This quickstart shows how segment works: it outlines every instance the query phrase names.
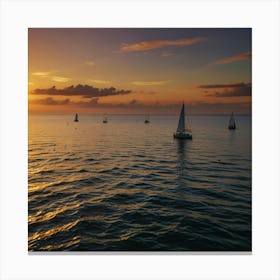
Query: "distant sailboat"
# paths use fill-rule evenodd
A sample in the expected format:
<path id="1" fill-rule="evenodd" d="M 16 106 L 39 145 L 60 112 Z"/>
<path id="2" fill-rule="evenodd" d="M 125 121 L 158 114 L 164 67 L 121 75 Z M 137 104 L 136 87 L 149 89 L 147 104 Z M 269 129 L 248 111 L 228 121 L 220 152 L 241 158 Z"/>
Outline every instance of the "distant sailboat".
<path id="1" fill-rule="evenodd" d="M 74 122 L 79 122 L 78 116 L 77 112 L 75 115 Z"/>
<path id="2" fill-rule="evenodd" d="M 108 121 L 108 119 L 106 115 L 104 115 L 103 118 L 103 123 L 107 123 Z"/>
<path id="3" fill-rule="evenodd" d="M 150 123 L 149 115 L 147 115 L 146 114 L 144 123 Z"/>
<path id="4" fill-rule="evenodd" d="M 233 130 L 237 129 L 236 128 L 235 118 L 234 117 L 233 112 L 232 112 L 229 122 L 228 129 Z"/>
<path id="5" fill-rule="evenodd" d="M 177 130 L 175 134 L 174 132 L 174 138 L 183 139 L 192 139 L 192 133 L 190 129 L 186 129 L 185 124 L 185 116 L 184 103 L 183 103 L 180 115 Z"/>

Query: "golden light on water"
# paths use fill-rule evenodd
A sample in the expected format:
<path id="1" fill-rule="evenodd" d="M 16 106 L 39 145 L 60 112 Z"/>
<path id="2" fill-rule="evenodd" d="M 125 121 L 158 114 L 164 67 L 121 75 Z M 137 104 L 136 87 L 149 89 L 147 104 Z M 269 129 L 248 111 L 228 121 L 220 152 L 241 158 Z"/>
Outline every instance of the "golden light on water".
<path id="1" fill-rule="evenodd" d="M 42 211 L 39 211 L 35 214 L 29 216 L 28 221 L 29 223 L 42 222 L 48 221 L 54 218 L 59 214 L 64 212 L 65 211 L 77 209 L 78 210 L 80 206 L 80 203 L 72 203 L 72 204 L 65 206 L 60 207 L 54 211 L 49 212 L 45 214 L 42 214 Z"/>
<path id="2" fill-rule="evenodd" d="M 72 222 L 56 227 L 55 227 L 43 232 L 37 232 L 30 236 L 29 235 L 28 241 L 38 240 L 49 237 L 59 232 L 71 229 L 73 227 L 79 223 L 79 220 L 74 220 L 76 221 Z"/>
<path id="3" fill-rule="evenodd" d="M 72 241 L 67 242 L 59 244 L 53 245 L 44 246 L 43 245 L 42 250 L 47 251 L 57 250 L 68 248 L 72 246 L 76 245 L 80 243 L 80 239 L 78 235 L 77 237 L 74 237 Z"/>

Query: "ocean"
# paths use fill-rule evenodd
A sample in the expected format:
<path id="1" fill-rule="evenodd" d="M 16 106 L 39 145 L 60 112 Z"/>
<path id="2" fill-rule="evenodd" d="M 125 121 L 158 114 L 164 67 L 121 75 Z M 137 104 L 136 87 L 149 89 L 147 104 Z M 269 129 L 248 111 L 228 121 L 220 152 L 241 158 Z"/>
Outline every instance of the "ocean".
<path id="1" fill-rule="evenodd" d="M 77 123 L 73 121 L 75 115 L 29 115 L 28 156 L 28 251 L 35 251 L 252 251 L 252 189 L 251 116 L 236 116 L 237 129 L 231 132 L 227 127 L 230 116 L 188 116 L 193 132 L 193 140 L 181 140 L 172 138 L 178 123 L 178 116 L 168 116 L 150 115 L 150 124 L 144 124 L 144 115 L 108 115 L 108 123 L 102 123 L 102 115 L 80 115 Z"/>

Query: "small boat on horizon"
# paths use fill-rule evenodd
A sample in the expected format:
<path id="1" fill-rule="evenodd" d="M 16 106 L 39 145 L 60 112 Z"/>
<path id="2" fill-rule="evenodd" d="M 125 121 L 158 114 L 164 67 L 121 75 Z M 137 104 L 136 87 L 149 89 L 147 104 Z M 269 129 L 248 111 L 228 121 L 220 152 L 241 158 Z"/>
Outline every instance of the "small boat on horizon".
<path id="1" fill-rule="evenodd" d="M 236 129 L 236 125 L 235 118 L 233 112 L 232 113 L 230 117 L 228 128 L 230 130 L 235 130 Z"/>
<path id="2" fill-rule="evenodd" d="M 108 122 L 108 119 L 106 115 L 103 116 L 103 121 L 101 122 L 106 123 Z"/>
<path id="3" fill-rule="evenodd" d="M 178 124 L 177 131 L 173 134 L 174 138 L 181 139 L 192 139 L 192 133 L 191 129 L 187 128 L 186 130 L 185 121 L 185 110 L 184 101 L 183 103 L 180 115 Z"/>
<path id="4" fill-rule="evenodd" d="M 144 123 L 150 123 L 149 115 L 145 115 L 145 119 Z"/>
<path id="5" fill-rule="evenodd" d="M 79 122 L 78 114 L 76 113 L 75 115 L 74 122 Z"/>

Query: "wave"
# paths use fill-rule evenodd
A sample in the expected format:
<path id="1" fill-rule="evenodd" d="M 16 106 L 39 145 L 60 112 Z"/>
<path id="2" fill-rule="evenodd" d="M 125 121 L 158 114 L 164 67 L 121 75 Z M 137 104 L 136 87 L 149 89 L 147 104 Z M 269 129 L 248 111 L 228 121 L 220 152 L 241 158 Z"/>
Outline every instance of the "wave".
<path id="1" fill-rule="evenodd" d="M 81 122 L 84 128 L 75 130 L 57 122 L 45 127 L 43 135 L 37 131 L 30 131 L 29 155 L 28 200 L 28 250 L 33 251 L 191 251 L 251 251 L 252 209 L 251 150 L 249 129 L 239 129 L 238 134 L 229 136 L 223 126 L 220 116 L 215 119 L 222 126 L 221 130 L 215 129 L 215 135 L 210 131 L 211 123 L 205 119 L 206 123 L 196 130 L 196 136 L 191 143 L 177 142 L 169 132 L 174 130 L 173 121 L 167 117 L 163 120 L 158 117 L 159 126 L 151 122 L 149 131 L 140 131 L 132 120 L 126 122 L 124 117 L 121 125 L 111 122 L 110 131 L 101 126 L 96 126 L 92 130 L 92 122 Z"/>

